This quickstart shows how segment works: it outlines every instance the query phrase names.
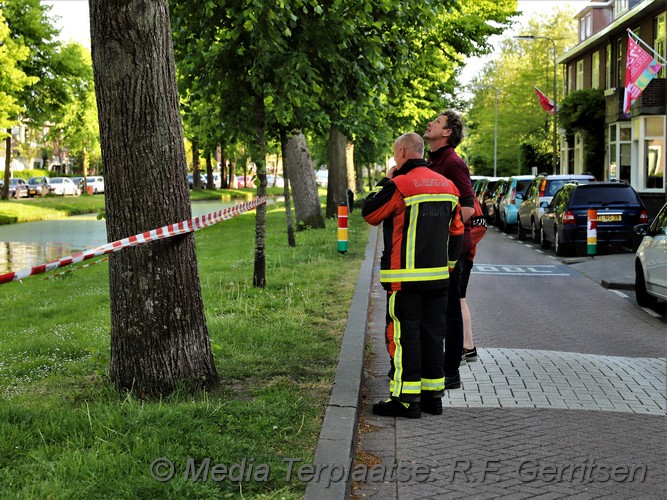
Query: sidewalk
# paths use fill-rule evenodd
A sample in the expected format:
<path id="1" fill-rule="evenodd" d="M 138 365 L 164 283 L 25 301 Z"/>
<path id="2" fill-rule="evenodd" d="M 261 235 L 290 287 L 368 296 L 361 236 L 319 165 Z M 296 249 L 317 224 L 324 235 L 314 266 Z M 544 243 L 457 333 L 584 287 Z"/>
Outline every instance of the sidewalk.
<path id="1" fill-rule="evenodd" d="M 665 359 L 633 358 L 630 364 L 627 358 L 519 349 L 479 349 L 480 360 L 460 367 L 463 390 L 449 391 L 443 400 L 444 416 L 423 415 L 419 420 L 381 418 L 370 413 L 371 404 L 386 397 L 389 362 L 383 339 L 385 295 L 375 276 L 381 245 L 373 228 L 342 347 L 337 375 L 314 461 L 319 464 L 344 464 L 354 471 L 349 480 L 331 484 L 309 483 L 305 498 L 376 498 L 387 499 L 438 498 L 563 498 L 567 497 L 662 498 L 665 494 Z M 633 253 L 579 259 L 570 266 L 608 288 L 630 288 L 635 279 L 626 270 L 632 269 Z M 365 368 L 363 384 L 358 372 L 364 334 L 369 341 L 373 359 Z M 364 321 L 368 324 L 351 326 L 350 321 Z M 367 317 L 357 308 L 367 306 Z M 363 301 L 362 293 L 370 294 L 369 301 Z M 350 357 L 350 344 L 358 351 Z M 646 436 L 639 443 L 636 436 Z M 364 398 L 359 402 L 363 386 Z"/>

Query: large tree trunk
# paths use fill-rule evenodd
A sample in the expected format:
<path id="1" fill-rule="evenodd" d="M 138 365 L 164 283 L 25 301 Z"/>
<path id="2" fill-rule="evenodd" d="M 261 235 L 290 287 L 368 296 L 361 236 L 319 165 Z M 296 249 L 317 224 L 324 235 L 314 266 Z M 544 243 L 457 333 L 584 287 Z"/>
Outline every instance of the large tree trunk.
<path id="1" fill-rule="evenodd" d="M 296 217 L 297 230 L 312 228 L 325 228 L 325 221 L 322 214 L 313 167 L 306 139 L 302 132 L 298 131 L 288 136 L 284 149 L 283 158 L 285 172 L 289 172 L 289 177 L 293 195 Z"/>
<path id="2" fill-rule="evenodd" d="M 4 184 L 2 188 L 1 197 L 3 200 L 7 200 L 9 196 L 9 180 L 11 177 L 11 153 L 12 143 L 11 128 L 7 129 L 8 136 L 6 139 L 6 155 L 5 159 L 4 180 Z"/>
<path id="3" fill-rule="evenodd" d="M 90 0 L 91 44 L 99 116 L 101 145 L 105 176 L 107 237 L 111 241 L 191 218 L 186 162 L 180 118 L 167 0 Z M 126 249 L 111 255 L 109 266 L 111 321 L 111 379 L 118 387 L 136 391 L 140 395 L 154 396 L 171 393 L 178 385 L 193 389 L 214 384 L 217 378 L 206 325 L 196 257 L 194 235 L 190 233 Z"/>
<path id="4" fill-rule="evenodd" d="M 328 150 L 328 160 L 329 166 L 326 211 L 326 218 L 335 217 L 338 212 L 338 205 L 342 203 L 347 203 L 347 190 L 348 186 L 347 167 L 347 138 L 335 125 L 331 125 L 330 132 Z"/>
<path id="5" fill-rule="evenodd" d="M 256 142 L 251 145 L 252 158 L 256 165 L 256 170 L 259 181 L 257 189 L 257 196 L 260 197 L 266 196 L 266 188 L 267 184 L 266 175 L 266 159 L 265 114 L 263 95 L 256 95 L 254 107 Z M 253 286 L 263 288 L 266 286 L 266 259 L 265 254 L 266 232 L 266 204 L 257 205 L 256 212 L 255 247 L 254 263 Z"/>
<path id="6" fill-rule="evenodd" d="M 281 152 L 283 160 L 284 191 L 286 215 L 288 245 L 295 248 L 296 244 L 291 204 L 290 188 L 289 184 L 290 174 L 289 168 L 285 159 L 286 157 L 286 152 L 288 141 L 287 134 L 282 130 L 280 135 L 281 141 Z"/>

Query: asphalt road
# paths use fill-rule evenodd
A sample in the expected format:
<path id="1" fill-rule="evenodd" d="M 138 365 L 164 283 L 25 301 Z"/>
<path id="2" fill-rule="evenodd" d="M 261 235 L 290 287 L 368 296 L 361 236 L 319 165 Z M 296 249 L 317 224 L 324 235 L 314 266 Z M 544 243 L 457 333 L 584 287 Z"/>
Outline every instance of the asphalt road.
<path id="1" fill-rule="evenodd" d="M 601 286 L 556 258 L 552 251 L 540 251 L 539 246 L 526 244 L 491 227 L 479 247 L 468 289 L 468 302 L 473 315 L 474 337 L 477 344 L 504 348 L 539 349 L 616 356 L 645 357 L 664 357 L 666 328 L 663 319 L 653 317 L 637 306 L 632 297 L 625 298 Z"/>

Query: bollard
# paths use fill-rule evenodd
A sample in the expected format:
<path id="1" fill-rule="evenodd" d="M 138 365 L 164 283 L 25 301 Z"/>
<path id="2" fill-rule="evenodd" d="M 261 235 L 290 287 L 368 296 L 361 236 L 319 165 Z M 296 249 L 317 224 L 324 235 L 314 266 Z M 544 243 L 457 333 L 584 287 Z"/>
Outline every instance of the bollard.
<path id="1" fill-rule="evenodd" d="M 345 203 L 341 203 L 338 207 L 338 251 L 341 253 L 346 253 L 348 249 L 348 208 Z"/>
<path id="2" fill-rule="evenodd" d="M 587 255 L 595 256 L 596 253 L 597 243 L 597 209 L 588 209 L 587 220 Z"/>

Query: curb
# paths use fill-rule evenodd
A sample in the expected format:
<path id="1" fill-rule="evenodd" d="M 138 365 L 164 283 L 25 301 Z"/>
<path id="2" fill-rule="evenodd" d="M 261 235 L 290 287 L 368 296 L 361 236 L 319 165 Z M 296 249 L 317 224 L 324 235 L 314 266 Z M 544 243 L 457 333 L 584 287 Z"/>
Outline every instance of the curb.
<path id="1" fill-rule="evenodd" d="M 378 227 L 371 227 L 364 260 L 361 265 L 343 338 L 334 382 L 329 402 L 326 409 L 314 459 L 315 465 L 325 465 L 323 477 L 308 483 L 304 497 L 307 500 L 334 499 L 348 499 L 351 491 L 351 483 L 350 474 L 345 474 L 343 479 L 335 481 L 329 476 L 328 481 L 324 481 L 335 466 L 350 471 L 354 457 L 358 418 L 361 396 L 365 346 L 373 271 L 378 233 Z"/>

